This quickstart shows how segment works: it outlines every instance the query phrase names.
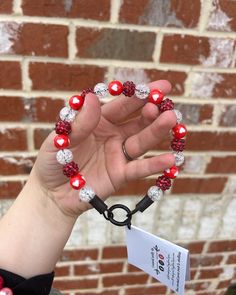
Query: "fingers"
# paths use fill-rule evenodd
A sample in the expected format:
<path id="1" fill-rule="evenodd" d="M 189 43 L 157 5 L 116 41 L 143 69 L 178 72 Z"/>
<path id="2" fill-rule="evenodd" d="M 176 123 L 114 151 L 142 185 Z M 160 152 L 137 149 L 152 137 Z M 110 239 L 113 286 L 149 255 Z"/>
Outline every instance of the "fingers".
<path id="1" fill-rule="evenodd" d="M 117 98 L 110 102 L 106 104 L 102 107 L 102 115 L 108 120 L 113 123 L 121 122 L 123 120 L 143 106 L 146 102 L 146 100 L 141 100 L 134 97 L 132 98 L 131 98 L 123 96 L 118 98 Z M 147 84 L 151 88 L 149 89 L 157 88 L 163 91 L 164 95 L 170 92 L 171 88 L 171 84 L 166 80 L 160 80 Z"/>
<path id="2" fill-rule="evenodd" d="M 77 115 L 75 120 L 72 124 L 72 131 L 70 137 L 71 141 L 71 145 L 72 147 L 77 145 L 84 139 L 89 136 L 90 133 L 95 129 L 99 122 L 101 114 L 101 108 L 100 103 L 98 99 L 94 94 L 90 93 L 86 95 L 85 102 L 81 110 Z"/>
<path id="3" fill-rule="evenodd" d="M 142 109 L 141 115 L 140 116 L 129 121 L 128 122 L 121 125 L 120 128 L 126 139 L 128 137 L 139 132 L 147 126 L 151 124 L 157 117 L 159 113 L 159 111 L 157 107 L 153 104 L 151 103 L 147 103 Z"/>
<path id="4" fill-rule="evenodd" d="M 167 111 L 163 113 L 153 122 L 153 123 L 138 133 L 128 138 L 127 139 L 125 143 L 125 148 L 127 153 L 131 158 L 135 158 L 140 156 L 155 146 L 165 138 L 168 133 L 169 133 L 170 129 L 174 127 L 176 123 L 176 116 L 173 111 Z"/>
<path id="5" fill-rule="evenodd" d="M 169 154 L 164 154 L 156 156 L 151 158 L 134 160 L 126 164 L 125 172 L 126 180 L 129 181 L 136 179 L 146 177 L 155 174 L 173 166 L 175 162 L 173 154 L 167 153 Z"/>

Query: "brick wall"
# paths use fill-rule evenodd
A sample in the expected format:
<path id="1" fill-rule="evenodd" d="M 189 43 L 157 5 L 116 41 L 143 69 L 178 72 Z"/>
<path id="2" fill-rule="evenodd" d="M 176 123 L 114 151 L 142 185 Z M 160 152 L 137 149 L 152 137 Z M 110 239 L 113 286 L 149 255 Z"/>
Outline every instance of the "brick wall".
<path id="1" fill-rule="evenodd" d="M 231 240 L 235 237 L 236 227 L 235 211 L 236 207 L 236 102 L 236 52 L 235 48 L 236 32 L 236 0 L 134 0 L 56 0 L 1 0 L 0 5 L 0 157 L 0 213 L 4 213 L 18 194 L 27 178 L 41 144 L 53 126 L 64 99 L 86 87 L 115 78 L 123 81 L 130 79 L 136 82 L 146 82 L 161 78 L 168 79 L 173 85 L 171 96 L 183 114 L 189 131 L 185 165 L 180 176 L 175 182 L 172 190 L 158 206 L 153 206 L 145 213 L 135 217 L 134 224 L 144 229 L 167 239 L 185 244 L 190 248 L 192 256 L 192 281 L 188 285 L 186 294 L 223 294 L 228 285 L 235 279 L 235 266 L 236 240 Z M 145 274 L 127 265 L 123 230 L 109 225 L 93 210 L 83 215 L 77 222 L 62 259 L 58 264 L 55 286 L 70 295 L 83 294 L 125 295 L 139 294 L 172 294 Z M 154 182 L 150 179 L 134 182 L 117 193 L 110 203 L 118 202 L 122 196 L 122 202 L 131 207 L 135 204 L 148 186 Z M 146 155 L 152 155 L 168 148 L 169 143 L 165 142 Z"/>

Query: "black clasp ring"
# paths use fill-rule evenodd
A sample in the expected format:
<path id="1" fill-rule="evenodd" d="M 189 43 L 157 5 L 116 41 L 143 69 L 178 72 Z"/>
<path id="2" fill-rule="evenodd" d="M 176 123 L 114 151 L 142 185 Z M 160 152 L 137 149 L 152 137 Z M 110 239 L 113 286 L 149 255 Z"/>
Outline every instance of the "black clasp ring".
<path id="1" fill-rule="evenodd" d="M 131 221 L 132 217 L 131 210 L 126 206 L 122 204 L 116 204 L 110 207 L 110 208 L 106 210 L 107 214 L 107 216 L 105 215 L 105 211 L 103 214 L 105 218 L 115 225 L 120 226 L 128 226 L 129 230 L 131 227 Z M 113 211 L 116 209 L 121 209 L 127 212 L 127 218 L 123 221 L 118 221 L 114 219 L 114 216 Z"/>

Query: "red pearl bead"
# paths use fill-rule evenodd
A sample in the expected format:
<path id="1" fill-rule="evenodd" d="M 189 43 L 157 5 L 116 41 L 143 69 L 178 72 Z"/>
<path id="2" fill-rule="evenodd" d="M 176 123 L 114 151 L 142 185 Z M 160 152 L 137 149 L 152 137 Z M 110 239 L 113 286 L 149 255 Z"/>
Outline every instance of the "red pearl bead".
<path id="1" fill-rule="evenodd" d="M 112 81 L 111 81 L 108 86 L 108 90 L 111 95 L 116 96 L 121 94 L 123 90 L 123 86 L 121 82 L 116 80 Z"/>
<path id="2" fill-rule="evenodd" d="M 162 91 L 158 89 L 154 89 L 152 90 L 151 90 L 148 98 L 149 102 L 150 102 L 156 105 L 161 103 L 164 97 L 164 95 Z"/>
<path id="3" fill-rule="evenodd" d="M 86 183 L 85 179 L 82 175 L 78 174 L 75 176 L 71 177 L 70 182 L 71 185 L 74 189 L 78 190 L 82 188 L 85 184 Z"/>
<path id="4" fill-rule="evenodd" d="M 180 139 L 186 136 L 187 132 L 187 130 L 185 126 L 186 125 L 181 124 L 177 124 L 176 126 L 172 128 L 172 133 L 175 138 Z"/>
<path id="5" fill-rule="evenodd" d="M 63 135 L 59 135 L 55 136 L 54 140 L 54 144 L 56 148 L 63 149 L 68 147 L 70 143 L 70 141 L 68 137 L 68 136 L 61 134 Z"/>
<path id="6" fill-rule="evenodd" d="M 0 292 L 1 295 L 13 295 L 13 291 L 9 288 L 3 288 Z"/>
<path id="7" fill-rule="evenodd" d="M 0 276 L 0 290 L 3 288 L 4 284 L 4 280 L 2 276 Z"/>
<path id="8" fill-rule="evenodd" d="M 84 97 L 79 95 L 76 95 L 72 96 L 69 100 L 69 104 L 72 109 L 77 110 L 78 110 L 83 106 L 84 102 Z"/>
<path id="9" fill-rule="evenodd" d="M 175 166 L 170 167 L 172 168 L 167 169 L 164 171 L 164 175 L 169 178 L 172 179 L 176 178 L 178 175 L 179 169 Z"/>

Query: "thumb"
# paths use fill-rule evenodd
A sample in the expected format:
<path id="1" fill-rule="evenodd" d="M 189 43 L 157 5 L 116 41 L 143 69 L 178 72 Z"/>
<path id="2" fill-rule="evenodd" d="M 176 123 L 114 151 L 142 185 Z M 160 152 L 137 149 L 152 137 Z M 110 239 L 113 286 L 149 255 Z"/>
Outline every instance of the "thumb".
<path id="1" fill-rule="evenodd" d="M 101 107 L 100 102 L 97 96 L 92 93 L 90 93 L 86 95 L 84 104 L 82 108 L 78 113 L 76 117 L 76 118 L 72 124 L 72 132 L 70 135 L 71 143 L 71 147 L 78 145 L 82 141 L 87 137 L 90 135 L 90 134 L 98 124 L 100 120 L 101 114 Z"/>

